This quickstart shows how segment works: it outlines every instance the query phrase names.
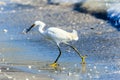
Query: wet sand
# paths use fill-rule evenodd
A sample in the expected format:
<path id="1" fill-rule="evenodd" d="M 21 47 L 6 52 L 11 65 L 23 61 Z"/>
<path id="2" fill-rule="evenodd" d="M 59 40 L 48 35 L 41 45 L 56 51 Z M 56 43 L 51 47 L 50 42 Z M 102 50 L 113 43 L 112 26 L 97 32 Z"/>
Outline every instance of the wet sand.
<path id="1" fill-rule="evenodd" d="M 119 34 L 120 34 L 117 30 L 106 21 L 102 20 L 90 15 L 91 14 L 86 14 L 75 11 L 71 8 L 73 6 L 57 5 L 49 5 L 44 2 L 47 2 L 42 0 L 40 4 L 35 3 L 32 5 L 30 4 L 28 5 L 20 3 L 19 4 L 11 3 L 4 7 L 4 9 L 0 14 L 0 28 L 1 26 L 0 33 L 0 37 L 1 35 L 0 42 L 0 54 L 1 52 L 0 61 L 1 65 L 0 66 L 0 79 L 3 80 L 64 80 L 62 79 L 71 80 L 78 80 L 82 79 L 93 80 L 108 80 L 112 79 L 114 80 L 119 78 L 119 66 L 120 66 L 119 62 L 120 54 L 119 56 L 120 44 L 120 38 Z M 58 51 L 55 45 L 45 40 L 40 36 L 38 31 L 36 30 L 38 29 L 33 29 L 30 33 L 26 34 L 27 35 L 22 34 L 22 31 L 30 26 L 35 20 L 39 20 L 44 21 L 47 25 L 46 29 L 47 28 L 53 26 L 64 29 L 64 30 L 71 31 L 74 29 L 78 31 L 79 35 L 80 38 L 78 42 L 74 42 L 70 44 L 74 44 L 83 55 L 88 55 L 88 58 L 86 60 L 87 64 L 86 65 L 82 65 L 80 64 L 81 60 L 75 53 L 74 55 L 74 51 L 68 47 L 64 45 L 60 45 L 63 51 L 63 55 L 59 61 L 60 67 L 58 70 L 54 70 L 49 67 L 48 68 L 48 64 L 52 63 L 58 54 L 57 55 Z M 7 32 L 4 30 L 8 30 Z"/>

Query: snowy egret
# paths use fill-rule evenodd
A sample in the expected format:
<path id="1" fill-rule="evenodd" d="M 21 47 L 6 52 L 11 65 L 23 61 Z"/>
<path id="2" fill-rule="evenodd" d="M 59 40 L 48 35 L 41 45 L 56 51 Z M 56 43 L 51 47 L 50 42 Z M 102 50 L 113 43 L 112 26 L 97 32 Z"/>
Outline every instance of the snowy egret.
<path id="1" fill-rule="evenodd" d="M 59 45 L 61 43 L 63 43 L 69 46 L 73 49 L 75 50 L 82 60 L 82 63 L 85 63 L 85 60 L 86 56 L 82 56 L 77 49 L 68 43 L 69 41 L 73 41 L 73 40 L 77 41 L 78 40 L 78 36 L 77 31 L 73 30 L 73 32 L 70 32 L 72 33 L 63 30 L 59 28 L 53 27 L 51 27 L 44 31 L 43 29 L 46 25 L 44 22 L 40 21 L 35 21 L 33 25 L 27 29 L 26 28 L 26 33 L 30 31 L 33 27 L 38 26 L 39 28 L 38 27 L 39 31 L 43 37 L 53 42 L 57 45 L 59 51 L 59 55 L 58 56 L 54 62 L 54 63 L 50 65 L 53 67 L 57 67 L 58 66 L 57 62 L 60 57 L 62 53 Z"/>

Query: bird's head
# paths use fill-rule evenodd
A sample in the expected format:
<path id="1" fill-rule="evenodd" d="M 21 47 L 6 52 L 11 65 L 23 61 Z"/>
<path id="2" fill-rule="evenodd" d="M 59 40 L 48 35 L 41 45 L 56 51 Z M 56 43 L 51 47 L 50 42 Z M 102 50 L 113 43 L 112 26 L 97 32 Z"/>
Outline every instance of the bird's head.
<path id="1" fill-rule="evenodd" d="M 30 31 L 33 27 L 39 26 L 43 28 L 43 27 L 47 25 L 43 22 L 41 21 L 35 21 L 34 24 L 32 24 L 27 30 L 26 28 L 26 33 Z"/>
<path id="2" fill-rule="evenodd" d="M 35 26 L 46 26 L 46 24 L 44 22 L 40 21 L 36 21 L 34 22 Z"/>

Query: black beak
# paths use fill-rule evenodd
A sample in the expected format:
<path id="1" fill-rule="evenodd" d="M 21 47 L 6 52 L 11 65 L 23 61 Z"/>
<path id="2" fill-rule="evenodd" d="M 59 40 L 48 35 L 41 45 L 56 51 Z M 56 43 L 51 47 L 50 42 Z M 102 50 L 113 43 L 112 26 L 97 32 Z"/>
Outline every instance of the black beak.
<path id="1" fill-rule="evenodd" d="M 32 26 L 27 29 L 26 28 L 26 33 L 28 33 L 35 25 L 34 23 Z"/>

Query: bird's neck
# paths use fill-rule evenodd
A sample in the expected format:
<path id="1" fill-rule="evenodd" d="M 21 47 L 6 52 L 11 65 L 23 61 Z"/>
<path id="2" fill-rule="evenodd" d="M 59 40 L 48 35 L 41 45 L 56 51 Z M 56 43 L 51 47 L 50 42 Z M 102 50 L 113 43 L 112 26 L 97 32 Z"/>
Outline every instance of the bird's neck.
<path id="1" fill-rule="evenodd" d="M 45 27 L 40 25 L 39 27 L 39 31 L 42 35 L 44 33 L 43 28 Z"/>

